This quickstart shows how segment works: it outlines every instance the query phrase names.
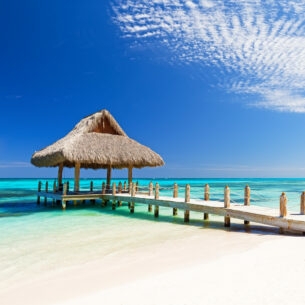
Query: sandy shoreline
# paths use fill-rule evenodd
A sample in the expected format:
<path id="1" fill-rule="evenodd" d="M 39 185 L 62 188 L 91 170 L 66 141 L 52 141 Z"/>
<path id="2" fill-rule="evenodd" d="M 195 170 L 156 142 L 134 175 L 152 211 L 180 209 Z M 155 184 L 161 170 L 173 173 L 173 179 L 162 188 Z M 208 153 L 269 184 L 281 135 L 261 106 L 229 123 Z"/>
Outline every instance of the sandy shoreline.
<path id="1" fill-rule="evenodd" d="M 161 243 L 103 257 L 97 261 L 54 272 L 49 272 L 17 284 L 4 291 L 0 292 L 1 304 L 70 304 L 167 304 L 202 304 L 203 300 L 207 304 L 237 304 L 241 303 L 254 304 L 259 300 L 269 304 L 291 304 L 292 299 L 295 305 L 304 300 L 305 293 L 302 283 L 305 273 L 305 239 L 301 236 L 294 236 L 274 234 L 274 229 L 259 231 L 252 230 L 251 234 L 243 231 L 238 226 L 229 230 L 212 228 L 201 230 L 192 230 L 178 240 L 169 239 Z"/>

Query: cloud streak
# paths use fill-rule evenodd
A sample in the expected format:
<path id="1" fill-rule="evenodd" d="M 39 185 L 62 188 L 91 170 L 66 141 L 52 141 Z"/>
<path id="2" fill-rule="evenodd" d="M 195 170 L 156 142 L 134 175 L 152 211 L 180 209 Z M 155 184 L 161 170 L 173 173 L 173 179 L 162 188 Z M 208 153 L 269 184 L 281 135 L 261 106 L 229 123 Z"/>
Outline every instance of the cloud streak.
<path id="1" fill-rule="evenodd" d="M 305 37 L 305 6 L 301 0 L 283 1 L 271 0 L 267 1 L 253 0 L 238 1 L 202 0 L 115 0 L 112 6 L 115 15 L 114 20 L 125 37 L 135 44 L 146 46 L 164 47 L 170 51 L 170 61 L 213 67 L 217 69 L 219 76 L 219 85 L 231 92 L 239 94 L 254 94 L 256 98 L 255 106 L 279 111 L 292 112 L 305 112 Z"/>
<path id="2" fill-rule="evenodd" d="M 25 168 L 33 166 L 28 162 L 17 161 L 14 161 L 10 162 L 0 162 L 0 168 Z"/>

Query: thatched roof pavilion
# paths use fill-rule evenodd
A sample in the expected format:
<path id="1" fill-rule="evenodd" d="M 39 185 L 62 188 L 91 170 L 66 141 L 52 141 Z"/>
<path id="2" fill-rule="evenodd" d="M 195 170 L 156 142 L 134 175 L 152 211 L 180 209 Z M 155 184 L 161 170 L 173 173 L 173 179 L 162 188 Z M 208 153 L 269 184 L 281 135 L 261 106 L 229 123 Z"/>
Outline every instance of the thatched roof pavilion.
<path id="1" fill-rule="evenodd" d="M 128 137 L 110 113 L 106 109 L 84 118 L 64 137 L 43 149 L 34 153 L 31 159 L 32 164 L 39 167 L 58 167 L 58 183 L 62 184 L 62 172 L 64 167 L 75 168 L 75 191 L 79 191 L 79 178 L 80 168 L 86 168 L 97 169 L 102 168 L 107 169 L 107 185 L 110 186 L 111 172 L 112 168 L 120 169 L 124 168 L 128 168 L 128 179 L 130 183 L 132 179 L 132 168 L 154 167 L 164 165 L 163 159 L 156 153 L 149 148 Z"/>

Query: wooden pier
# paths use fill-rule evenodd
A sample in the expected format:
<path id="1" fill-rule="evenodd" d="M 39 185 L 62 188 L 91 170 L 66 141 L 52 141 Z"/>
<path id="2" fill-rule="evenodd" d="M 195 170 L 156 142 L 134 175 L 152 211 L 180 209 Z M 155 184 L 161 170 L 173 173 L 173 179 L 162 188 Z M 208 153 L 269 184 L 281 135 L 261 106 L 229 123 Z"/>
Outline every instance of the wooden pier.
<path id="1" fill-rule="evenodd" d="M 93 190 L 92 184 L 89 191 L 75 192 L 68 192 L 68 184 L 64 184 L 62 191 L 58 191 L 53 186 L 53 191 L 49 192 L 47 184 L 45 192 L 41 190 L 41 182 L 38 186 L 37 203 L 40 204 L 40 197 L 44 197 L 46 202 L 48 197 L 54 201 L 61 202 L 63 209 L 66 209 L 66 203 L 70 201 L 74 202 L 88 200 L 93 201 L 100 200 L 104 203 L 109 201 L 113 202 L 113 210 L 116 206 L 116 203 L 127 202 L 132 214 L 135 210 L 135 204 L 138 203 L 148 205 L 148 212 L 152 211 L 154 205 L 154 216 L 158 218 L 159 212 L 159 207 L 167 207 L 173 209 L 173 216 L 177 215 L 177 210 L 184 211 L 184 221 L 189 222 L 190 212 L 195 212 L 204 213 L 203 221 L 209 220 L 209 214 L 224 216 L 224 226 L 229 227 L 231 218 L 243 220 L 246 226 L 253 222 L 280 228 L 280 232 L 287 230 L 302 232 L 304 235 L 305 229 L 305 192 L 301 193 L 300 204 L 300 213 L 290 213 L 287 209 L 287 197 L 283 192 L 279 200 L 279 209 L 270 208 L 250 205 L 250 190 L 249 186 L 245 186 L 244 204 L 232 203 L 230 199 L 230 190 L 227 185 L 224 189 L 224 201 L 209 200 L 209 187 L 207 184 L 204 189 L 204 199 L 190 199 L 190 186 L 186 184 L 185 191 L 185 198 L 178 197 L 178 186 L 175 184 L 173 188 L 173 197 L 167 196 L 160 196 L 158 182 L 154 188 L 151 182 L 146 192 L 139 192 L 137 184 L 130 184 L 128 190 L 119 185 L 118 191 L 114 182 L 111 190 L 106 191 L 105 184 L 99 192 Z"/>

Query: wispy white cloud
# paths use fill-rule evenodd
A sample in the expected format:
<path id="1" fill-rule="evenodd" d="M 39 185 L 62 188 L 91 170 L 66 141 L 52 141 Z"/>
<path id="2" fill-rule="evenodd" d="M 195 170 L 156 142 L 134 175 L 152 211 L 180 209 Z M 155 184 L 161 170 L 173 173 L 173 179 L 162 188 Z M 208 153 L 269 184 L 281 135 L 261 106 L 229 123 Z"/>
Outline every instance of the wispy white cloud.
<path id="1" fill-rule="evenodd" d="M 0 168 L 20 168 L 31 167 L 32 165 L 28 162 L 17 161 L 5 162 L 1 162 L 0 160 Z"/>
<path id="2" fill-rule="evenodd" d="M 283 1 L 271 0 L 267 1 L 255 0 L 236 1 L 230 0 L 141 0 L 117 0 L 113 2 L 114 19 L 124 36 L 139 45 L 162 46 L 170 51 L 171 61 L 206 66 L 216 67 L 221 76 L 220 83 L 226 89 L 239 94 L 257 94 L 256 106 L 279 111 L 298 112 L 305 112 L 305 7 L 302 0 Z"/>

